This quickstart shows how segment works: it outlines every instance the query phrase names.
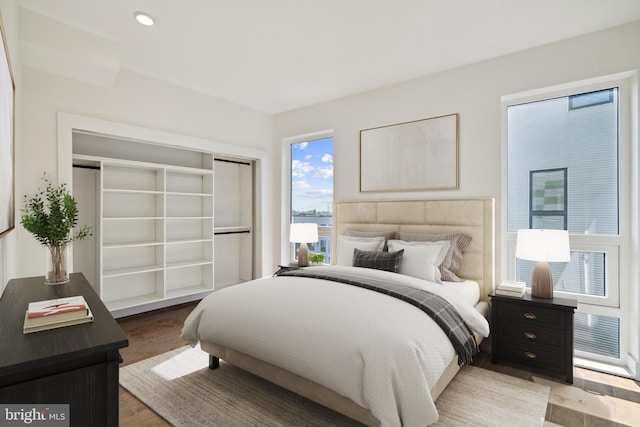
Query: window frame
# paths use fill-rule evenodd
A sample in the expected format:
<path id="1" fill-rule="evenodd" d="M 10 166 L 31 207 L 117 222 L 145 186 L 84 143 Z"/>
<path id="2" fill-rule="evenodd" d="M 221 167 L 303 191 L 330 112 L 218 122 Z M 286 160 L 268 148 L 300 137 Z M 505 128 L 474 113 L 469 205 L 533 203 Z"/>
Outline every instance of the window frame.
<path id="1" fill-rule="evenodd" d="M 515 264 L 516 232 L 508 232 L 508 115 L 507 110 L 510 106 L 608 89 L 618 86 L 618 212 L 619 218 L 618 235 L 582 235 L 570 234 L 570 246 L 572 250 L 605 252 L 605 265 L 606 289 L 604 297 L 555 291 L 553 296 L 561 298 L 578 298 L 578 312 L 616 317 L 620 319 L 620 359 L 583 352 L 576 350 L 576 365 L 595 368 L 628 376 L 630 372 L 635 375 L 629 352 L 632 342 L 631 334 L 632 312 L 639 308 L 640 302 L 632 299 L 632 273 L 638 273 L 632 261 L 637 258 L 638 250 L 631 247 L 631 238 L 638 228 L 638 216 L 631 216 L 631 206 L 638 206 L 638 196 L 631 191 L 636 185 L 632 180 L 632 174 L 637 177 L 638 171 L 632 162 L 632 145 L 635 141 L 631 130 L 632 116 L 633 87 L 637 84 L 637 77 L 633 71 L 503 96 L 501 100 L 502 134 L 502 171 L 503 177 L 501 194 L 503 202 L 501 210 L 502 219 L 500 240 L 503 244 L 501 255 L 501 274 L 503 278 L 512 279 L 516 277 Z M 637 280 L 633 282 L 637 286 Z"/>
<path id="2" fill-rule="evenodd" d="M 330 137 L 334 139 L 334 159 L 335 157 L 335 140 L 333 128 L 326 130 L 284 138 L 281 145 L 282 155 L 281 180 L 282 184 L 281 189 L 281 243 L 280 247 L 281 253 L 280 258 L 282 264 L 288 264 L 296 261 L 295 254 L 296 254 L 295 243 L 289 242 L 289 229 L 291 214 L 291 187 L 292 183 L 291 176 L 291 145 L 302 142 L 326 138 Z M 318 237 L 327 237 L 332 238 L 332 227 L 318 226 Z M 335 180 L 332 188 L 335 188 Z"/>

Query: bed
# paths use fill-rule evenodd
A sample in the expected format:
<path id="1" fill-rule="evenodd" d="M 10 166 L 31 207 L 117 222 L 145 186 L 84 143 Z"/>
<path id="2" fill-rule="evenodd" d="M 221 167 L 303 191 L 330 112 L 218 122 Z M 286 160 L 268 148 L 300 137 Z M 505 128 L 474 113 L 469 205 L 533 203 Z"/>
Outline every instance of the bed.
<path id="1" fill-rule="evenodd" d="M 393 281 L 393 286 L 435 293 L 456 309 L 477 344 L 488 335 L 488 309 L 487 296 L 492 288 L 494 272 L 494 199 L 460 199 L 456 200 L 424 200 L 335 202 L 332 255 L 344 249 L 344 234 L 395 233 L 396 238 L 385 242 L 393 245 L 398 236 L 463 233 L 471 238 L 456 274 L 465 281 L 436 283 L 411 276 L 360 267 L 335 266 L 306 268 L 302 274 L 313 274 L 318 277 L 280 276 L 260 279 L 214 292 L 197 306 L 185 322 L 182 337 L 211 355 L 211 367 L 215 367 L 219 358 L 284 387 L 369 426 L 426 425 L 436 421 L 438 417 L 434 402 L 459 369 L 463 356 L 439 326 L 419 307 L 371 290 L 325 277 L 334 275 L 361 278 L 364 283 Z M 339 254 L 333 261 L 340 263 Z"/>

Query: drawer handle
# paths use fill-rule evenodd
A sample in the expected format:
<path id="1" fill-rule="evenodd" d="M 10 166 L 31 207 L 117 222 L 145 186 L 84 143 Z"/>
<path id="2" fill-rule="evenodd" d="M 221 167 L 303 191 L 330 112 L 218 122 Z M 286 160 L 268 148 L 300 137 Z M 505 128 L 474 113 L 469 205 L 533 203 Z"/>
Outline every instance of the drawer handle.
<path id="1" fill-rule="evenodd" d="M 529 312 L 525 313 L 524 314 L 524 318 L 533 320 L 537 318 L 535 314 L 531 313 L 527 313 Z"/>
<path id="2" fill-rule="evenodd" d="M 524 356 L 530 359 L 535 359 L 537 357 L 535 353 L 531 352 L 526 352 L 525 351 Z"/>
<path id="3" fill-rule="evenodd" d="M 536 339 L 537 337 L 534 333 L 530 332 L 526 332 L 523 334 L 526 338 L 531 339 Z"/>

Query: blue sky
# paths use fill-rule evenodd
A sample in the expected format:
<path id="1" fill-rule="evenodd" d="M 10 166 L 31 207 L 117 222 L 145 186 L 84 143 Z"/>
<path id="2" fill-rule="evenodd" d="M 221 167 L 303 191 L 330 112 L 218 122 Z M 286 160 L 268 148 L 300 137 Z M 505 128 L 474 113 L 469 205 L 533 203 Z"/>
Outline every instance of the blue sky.
<path id="1" fill-rule="evenodd" d="M 325 211 L 330 210 L 333 200 L 333 137 L 296 143 L 291 145 L 291 155 L 292 209 L 300 211 L 315 210 Z"/>

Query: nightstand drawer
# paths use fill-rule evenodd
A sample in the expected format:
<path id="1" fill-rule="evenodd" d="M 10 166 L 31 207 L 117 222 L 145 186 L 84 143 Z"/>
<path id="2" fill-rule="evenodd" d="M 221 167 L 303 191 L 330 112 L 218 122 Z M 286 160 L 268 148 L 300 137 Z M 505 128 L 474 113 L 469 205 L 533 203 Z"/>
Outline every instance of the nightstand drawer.
<path id="1" fill-rule="evenodd" d="M 547 347 L 553 349 L 562 349 L 564 352 L 566 335 L 563 331 L 558 330 L 546 329 L 534 324 L 526 325 L 519 323 L 510 323 L 504 325 L 500 330 L 500 342 L 507 343 L 504 345 L 511 345 L 509 344 L 531 346 L 536 348 L 543 347 Z"/>
<path id="2" fill-rule="evenodd" d="M 529 366 L 533 368 L 540 368 L 550 370 L 557 372 L 564 372 L 565 364 L 565 357 L 564 353 L 559 353 L 555 351 L 547 350 L 525 346 L 518 346 L 514 345 L 505 347 L 500 349 L 500 357 L 502 359 Z"/>
<path id="3" fill-rule="evenodd" d="M 514 322 L 527 325 L 549 327 L 560 331 L 564 331 L 565 315 L 563 311 L 519 304 L 501 303 L 498 308 L 500 317 L 503 321 Z"/>

